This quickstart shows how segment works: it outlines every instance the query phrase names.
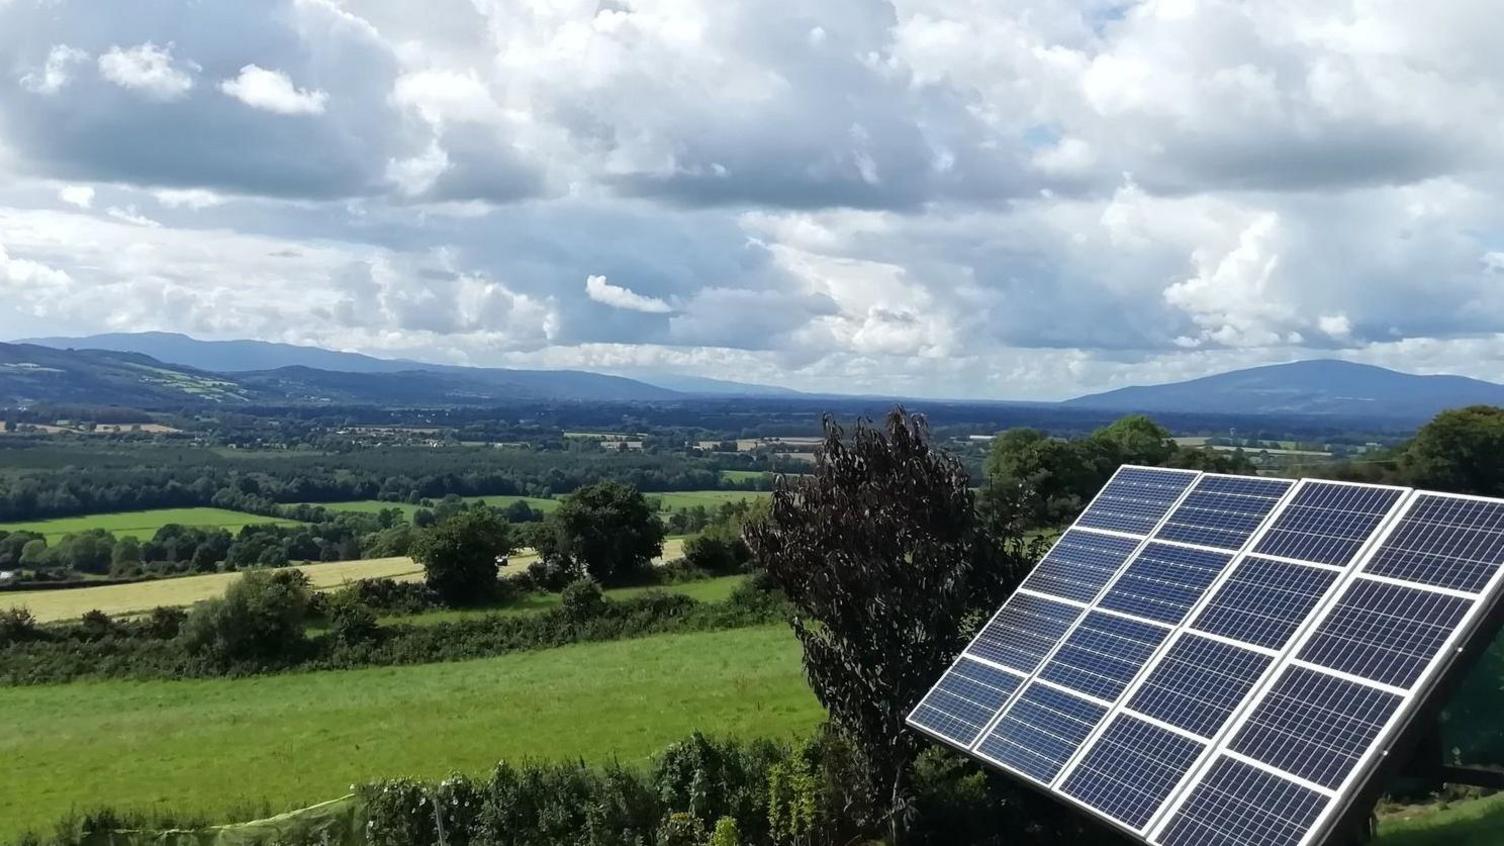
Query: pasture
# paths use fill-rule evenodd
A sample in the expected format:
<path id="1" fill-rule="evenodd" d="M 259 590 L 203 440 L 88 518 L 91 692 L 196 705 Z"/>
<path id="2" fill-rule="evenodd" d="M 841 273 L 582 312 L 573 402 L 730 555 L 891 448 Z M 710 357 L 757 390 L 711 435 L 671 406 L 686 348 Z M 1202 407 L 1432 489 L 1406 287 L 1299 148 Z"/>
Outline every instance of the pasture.
<path id="1" fill-rule="evenodd" d="M 356 501 L 313 503 L 305 504 L 319 506 L 335 511 L 345 511 L 375 514 L 390 508 L 399 509 L 408 519 L 423 506 L 379 500 L 360 500 Z M 522 496 L 480 496 L 463 498 L 467 502 L 483 502 L 491 506 L 503 508 L 518 500 L 525 501 L 533 509 L 547 513 L 556 509 L 559 503 L 556 499 Z"/>
<path id="2" fill-rule="evenodd" d="M 651 501 L 657 499 L 661 511 L 675 511 L 700 506 L 712 510 L 727 502 L 764 498 L 771 495 L 767 492 L 731 490 L 700 490 L 694 491 L 651 492 L 643 494 Z"/>
<path id="3" fill-rule="evenodd" d="M 0 790 L 7 812 L 0 816 L 0 843 L 28 829 L 46 830 L 68 810 L 96 805 L 200 812 L 220 819 L 231 809 L 265 801 L 277 809 L 298 808 L 345 794 L 352 782 L 403 774 L 437 779 L 454 770 L 481 774 L 501 758 L 539 757 L 644 763 L 648 756 L 697 729 L 720 736 L 793 737 L 810 731 L 823 716 L 804 680 L 798 643 L 784 624 L 735 630 L 586 644 L 475 661 L 202 681 L 108 682 L 0 689 L 0 761 Z"/>
<path id="4" fill-rule="evenodd" d="M 100 610 L 111 616 L 126 616 L 142 613 L 159 606 L 183 606 L 222 595 L 229 584 L 239 577 L 239 573 L 217 573 L 198 576 L 187 576 L 128 584 L 44 591 L 0 592 L 0 608 L 25 607 L 41 622 L 75 619 L 90 610 Z M 295 567 L 307 574 L 314 587 L 323 590 L 337 588 L 351 581 L 368 578 L 389 578 L 405 581 L 422 580 L 423 569 L 406 556 L 341 562 L 299 565 Z M 684 537 L 666 538 L 658 564 L 683 555 Z M 537 560 L 537 555 L 526 553 L 510 557 L 509 568 L 523 568 Z"/>
<path id="5" fill-rule="evenodd" d="M 53 544 L 67 534 L 94 529 L 104 529 L 119 537 L 135 537 L 143 541 L 151 538 L 160 527 L 173 524 L 202 528 L 221 528 L 234 533 L 246 525 L 271 523 L 281 525 L 295 525 L 296 521 L 286 520 L 218 508 L 198 507 L 192 508 L 145 510 L 0 524 L 0 531 L 32 531 L 43 535 L 49 544 Z"/>

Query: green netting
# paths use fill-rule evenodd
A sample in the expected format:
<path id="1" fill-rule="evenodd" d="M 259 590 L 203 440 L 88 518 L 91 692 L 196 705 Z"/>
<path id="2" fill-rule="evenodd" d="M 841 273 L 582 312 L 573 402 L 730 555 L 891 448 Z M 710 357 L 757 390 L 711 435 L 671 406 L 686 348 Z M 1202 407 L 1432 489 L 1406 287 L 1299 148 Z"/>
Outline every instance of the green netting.
<path id="1" fill-rule="evenodd" d="M 308 844 L 330 844 L 334 846 L 359 846 L 363 841 L 364 816 L 354 794 L 262 820 L 197 829 L 156 831 L 124 830 L 95 832 L 83 838 L 79 846 L 275 846 L 304 846 Z"/>

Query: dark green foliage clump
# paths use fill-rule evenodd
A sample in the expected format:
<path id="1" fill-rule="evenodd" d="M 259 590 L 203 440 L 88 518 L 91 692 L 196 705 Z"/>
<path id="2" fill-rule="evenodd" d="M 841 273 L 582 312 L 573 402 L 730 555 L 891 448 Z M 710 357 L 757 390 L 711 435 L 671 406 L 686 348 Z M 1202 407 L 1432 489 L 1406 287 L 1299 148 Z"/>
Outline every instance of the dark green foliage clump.
<path id="1" fill-rule="evenodd" d="M 425 584 L 443 603 L 458 606 L 479 604 L 493 599 L 496 595 L 498 570 L 501 560 L 512 553 L 515 546 L 515 538 L 510 525 L 492 509 L 482 507 L 464 510 L 421 532 L 413 543 L 412 557 L 425 567 Z"/>
<path id="2" fill-rule="evenodd" d="M 634 488 L 612 480 L 582 488 L 567 496 L 547 521 L 548 531 L 537 535 L 539 553 L 545 559 L 587 575 L 604 585 L 620 585 L 642 578 L 649 570 L 653 559 L 661 553 L 665 529 L 644 497 Z"/>

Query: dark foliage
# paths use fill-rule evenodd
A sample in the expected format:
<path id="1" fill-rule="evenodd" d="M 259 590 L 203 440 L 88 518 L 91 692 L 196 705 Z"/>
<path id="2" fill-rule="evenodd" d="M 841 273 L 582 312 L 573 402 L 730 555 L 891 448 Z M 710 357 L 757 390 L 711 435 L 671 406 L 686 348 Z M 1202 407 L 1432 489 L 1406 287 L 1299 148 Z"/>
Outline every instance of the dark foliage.
<path id="1" fill-rule="evenodd" d="M 783 481 L 775 491 L 769 517 L 748 527 L 747 540 L 760 567 L 780 586 L 795 609 L 794 628 L 803 645 L 806 673 L 836 727 L 852 739 L 867 765 L 861 768 L 866 796 L 858 817 L 869 825 L 882 818 L 896 842 L 903 834 L 913 761 L 924 744 L 902 721 L 966 642 L 971 621 L 997 605 L 1035 559 L 1036 550 L 1006 529 L 1011 521 L 980 521 L 964 469 L 956 460 L 929 447 L 924 421 L 897 409 L 878 427 L 860 422 L 849 438 L 830 420 L 813 475 Z"/>
<path id="2" fill-rule="evenodd" d="M 608 481 L 582 488 L 567 496 L 548 520 L 552 533 L 539 537 L 542 558 L 574 564 L 577 572 L 584 572 L 605 586 L 629 583 L 648 570 L 654 557 L 661 554 L 665 529 L 641 493 L 628 485 Z"/>
<path id="3" fill-rule="evenodd" d="M 492 509 L 481 507 L 462 511 L 419 534 L 413 545 L 412 557 L 425 567 L 425 582 L 430 591 L 446 604 L 457 606 L 472 605 L 492 600 L 496 596 L 498 570 L 501 560 L 514 551 L 515 537 L 509 524 Z"/>

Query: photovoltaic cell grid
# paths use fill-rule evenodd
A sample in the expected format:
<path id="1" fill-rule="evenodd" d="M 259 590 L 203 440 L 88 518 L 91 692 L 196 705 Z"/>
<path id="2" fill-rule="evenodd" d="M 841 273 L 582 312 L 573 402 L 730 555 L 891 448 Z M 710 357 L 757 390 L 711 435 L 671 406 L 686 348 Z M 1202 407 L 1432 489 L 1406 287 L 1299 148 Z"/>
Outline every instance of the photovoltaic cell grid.
<path id="1" fill-rule="evenodd" d="M 1351 562 L 1405 491 L 1401 489 L 1371 487 L 1319 482 L 1306 484 L 1282 510 L 1279 516 L 1255 547 L 1254 553 L 1346 567 Z"/>
<path id="2" fill-rule="evenodd" d="M 1402 711 L 1418 706 L 1435 680 L 1435 670 L 1469 628 L 1470 620 L 1499 589 L 1504 546 L 1500 541 L 1504 502 L 1421 493 L 1412 496 L 1393 525 L 1367 557 L 1353 568 L 1334 602 L 1286 654 L 1293 654 L 1227 737 L 1225 749 L 1262 765 L 1263 790 L 1301 811 L 1257 833 L 1258 838 L 1212 833 L 1233 802 L 1210 787 L 1216 779 L 1229 780 L 1232 764 L 1248 765 L 1221 754 L 1158 833 L 1157 843 L 1259 844 L 1293 846 L 1310 843 L 1372 771 L 1365 768 L 1395 742 Z M 1321 800 L 1314 815 L 1307 812 L 1315 796 Z M 1304 783 L 1327 789 L 1326 795 L 1309 790 Z"/>
<path id="3" fill-rule="evenodd" d="M 1198 476 L 1193 472 L 1123 466 L 1072 528 L 1065 532 L 1016 592 L 983 628 L 953 666 L 909 716 L 908 723 L 963 749 L 971 746 L 978 731 L 996 716 L 1009 697 L 1040 665 L 1085 611 L 1083 606 L 1094 599 Z M 1090 521 L 1116 532 L 1139 530 L 1136 538 L 1079 528 Z M 981 712 L 990 705 L 992 711 L 983 718 Z"/>
<path id="4" fill-rule="evenodd" d="M 1076 526 L 1124 532 L 1137 535 L 1147 535 L 1155 528 L 1189 485 L 1198 479 L 1198 474 L 1190 471 L 1173 471 L 1152 468 L 1124 467 L 1119 470 L 1077 522 Z"/>
<path id="5" fill-rule="evenodd" d="M 1402 711 L 1415 707 L 1442 656 L 1504 580 L 1504 502 L 1422 493 L 1412 495 L 1377 548 L 1364 551 L 1407 490 L 1308 481 L 1282 502 L 1287 486 L 1234 477 L 1202 476 L 1157 529 L 1142 508 L 1156 490 L 1145 468 L 1123 468 L 1102 496 L 1101 528 L 1155 536 L 1114 571 L 1092 558 L 1119 550 L 1086 536 L 1056 557 L 1072 578 L 1035 580 L 1040 591 L 1084 602 L 1062 592 L 1077 577 L 1106 586 L 1092 610 L 1046 615 L 1048 636 L 1029 639 L 1030 617 L 998 613 L 1018 633 L 989 640 L 994 654 L 1027 642 L 1014 674 L 965 659 L 916 710 L 911 723 L 935 700 L 963 696 L 940 709 L 953 722 L 952 742 L 964 747 L 990 701 L 1004 702 L 973 747 L 973 754 L 1024 775 L 1161 846 L 1308 846 L 1365 778 L 1378 751 L 1391 744 Z M 1175 628 L 1230 562 L 1233 568 L 1194 618 Z M 1229 555 L 1190 559 L 1176 543 L 1227 549 Z M 1278 511 L 1260 536 L 1256 514 L 1260 498 Z M 977 690 L 978 668 L 1008 677 L 999 684 Z M 1110 708 L 1138 674 L 1145 669 L 1126 703 Z M 1168 638 L 1170 645 L 1146 668 L 1142 665 Z M 1160 494 L 1161 516 L 1176 501 Z M 1023 687 L 1010 706 L 1004 690 Z"/>
<path id="6" fill-rule="evenodd" d="M 1240 549 L 1294 483 L 1288 480 L 1206 475 L 1202 477 L 1191 491 L 1155 534 L 1155 539 L 1175 541 L 1236 551 Z"/>

